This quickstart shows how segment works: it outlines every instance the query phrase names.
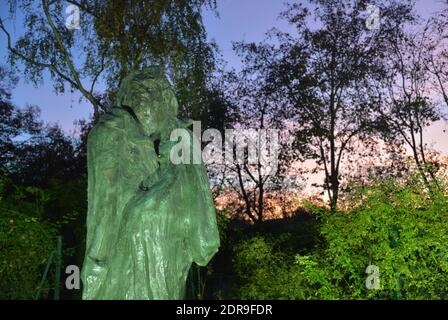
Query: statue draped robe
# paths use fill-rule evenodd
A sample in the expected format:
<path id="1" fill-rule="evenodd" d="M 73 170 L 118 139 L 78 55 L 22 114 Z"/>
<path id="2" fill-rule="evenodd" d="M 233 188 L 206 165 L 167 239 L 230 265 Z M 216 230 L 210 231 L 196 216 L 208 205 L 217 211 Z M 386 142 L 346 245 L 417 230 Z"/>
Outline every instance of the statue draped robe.
<path id="1" fill-rule="evenodd" d="M 131 111 L 120 107 L 115 107 L 101 118 L 88 136 L 88 205 L 86 251 L 82 273 L 83 289 L 83 299 L 184 299 L 187 275 L 192 262 L 205 266 L 217 251 L 219 246 L 219 234 L 217 228 L 215 211 L 208 180 L 203 164 L 170 166 L 172 182 L 161 168 L 152 142 L 144 133 Z M 147 197 L 155 194 L 159 195 L 151 203 Z"/>

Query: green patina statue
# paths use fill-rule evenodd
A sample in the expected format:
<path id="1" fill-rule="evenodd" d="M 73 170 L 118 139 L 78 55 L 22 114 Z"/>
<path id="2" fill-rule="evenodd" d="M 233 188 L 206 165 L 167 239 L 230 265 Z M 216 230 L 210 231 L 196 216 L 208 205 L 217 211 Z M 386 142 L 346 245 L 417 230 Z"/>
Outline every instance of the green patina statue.
<path id="1" fill-rule="evenodd" d="M 219 240 L 214 205 L 211 195 L 209 183 L 203 164 L 172 164 L 170 160 L 170 149 L 173 144 L 170 140 L 170 132 L 176 128 L 187 128 L 189 123 L 176 118 L 178 104 L 170 85 L 160 68 L 152 67 L 141 71 L 133 72 L 123 81 L 118 94 L 118 106 L 102 116 L 90 133 L 88 139 L 88 206 L 86 252 L 82 273 L 83 289 L 83 299 L 184 299 L 187 275 L 193 261 L 200 266 L 205 266 L 218 250 Z"/>

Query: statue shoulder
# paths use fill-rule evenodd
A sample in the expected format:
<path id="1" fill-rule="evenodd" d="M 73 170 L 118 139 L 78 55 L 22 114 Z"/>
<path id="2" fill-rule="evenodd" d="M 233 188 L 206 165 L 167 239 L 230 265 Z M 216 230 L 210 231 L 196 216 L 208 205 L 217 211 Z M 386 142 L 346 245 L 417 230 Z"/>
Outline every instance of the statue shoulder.
<path id="1" fill-rule="evenodd" d="M 118 107 L 114 107 L 109 111 L 101 116 L 96 125 L 90 130 L 88 137 L 88 144 L 90 147 L 97 146 L 101 149 L 106 148 L 111 144 L 116 144 L 120 138 L 125 136 L 126 123 L 128 119 L 127 118 L 131 117 L 127 111 L 122 109 Z"/>
<path id="2" fill-rule="evenodd" d="M 125 130 L 125 124 L 131 116 L 127 111 L 123 109 L 118 107 L 114 107 L 109 111 L 102 115 L 100 117 L 96 125 L 92 129 L 89 134 L 89 139 L 98 138 L 104 135 L 117 134 Z"/>

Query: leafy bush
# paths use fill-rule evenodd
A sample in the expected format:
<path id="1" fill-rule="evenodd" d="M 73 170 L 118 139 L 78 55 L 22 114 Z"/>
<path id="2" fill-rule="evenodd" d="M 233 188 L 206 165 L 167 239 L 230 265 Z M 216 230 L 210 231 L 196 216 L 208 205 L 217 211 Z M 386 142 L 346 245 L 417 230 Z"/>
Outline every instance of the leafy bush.
<path id="1" fill-rule="evenodd" d="M 304 282 L 305 295 L 309 298 L 332 299 L 446 299 L 448 295 L 448 198 L 442 192 L 434 191 L 430 195 L 415 178 L 403 183 L 391 180 L 378 183 L 358 192 L 350 201 L 349 206 L 353 208 L 348 212 L 328 213 L 324 220 L 321 232 L 326 242 L 326 247 L 310 255 L 297 256 L 296 261 L 301 270 L 300 276 Z M 380 273 L 380 289 L 366 289 L 366 268 L 370 265 L 378 266 Z"/>
<path id="2" fill-rule="evenodd" d="M 265 237 L 257 236 L 250 238 L 239 243 L 235 248 L 234 268 L 239 280 L 238 288 L 235 293 L 237 299 L 299 299 L 303 298 L 298 266 L 294 264 L 293 256 L 285 254 L 276 247 L 279 242 L 284 242 L 290 235 L 286 234 L 279 239 L 266 239 Z"/>
<path id="3" fill-rule="evenodd" d="M 42 272 L 41 268 L 45 263 L 49 256 L 54 244 L 48 227 L 34 217 L 29 217 L 21 213 L 2 211 L 0 218 L 0 252 L 1 256 L 0 265 L 0 299 L 33 299 L 36 292 Z"/>
<path id="4" fill-rule="evenodd" d="M 219 232 L 220 237 L 220 241 L 221 247 L 225 245 L 227 241 L 228 225 L 230 219 L 226 214 L 229 210 L 230 209 L 226 208 L 222 210 L 217 210 L 216 215 L 217 224 Z"/>
<path id="5" fill-rule="evenodd" d="M 41 210 L 39 208 L 42 204 L 42 200 L 41 193 L 34 189 L 17 189 L 15 186 L 11 186 L 5 174 L 0 177 L 0 184 L 2 187 L 0 197 L 0 299 L 30 299 L 34 298 L 42 273 L 42 268 L 54 247 L 54 234 L 53 229 L 47 224 L 41 221 L 39 214 Z M 6 196 L 4 194 L 5 189 L 13 187 L 15 190 Z M 28 207 L 31 211 L 20 211 Z M 12 200 L 18 200 L 15 206 Z"/>
<path id="6" fill-rule="evenodd" d="M 267 234 L 251 236 L 240 242 L 234 247 L 233 268 L 239 279 L 239 284 L 235 292 L 236 298 L 248 299 L 448 299 L 448 198 L 434 187 L 431 195 L 415 178 L 408 181 L 400 182 L 394 180 L 380 181 L 368 187 L 361 189 L 350 199 L 347 207 L 352 209 L 335 213 L 323 212 L 321 208 L 314 208 L 320 219 L 320 242 L 315 241 L 312 250 L 297 250 L 296 238 L 288 234 L 274 236 Z M 379 288 L 369 290 L 366 285 L 367 278 L 366 269 L 370 265 L 379 267 Z"/>

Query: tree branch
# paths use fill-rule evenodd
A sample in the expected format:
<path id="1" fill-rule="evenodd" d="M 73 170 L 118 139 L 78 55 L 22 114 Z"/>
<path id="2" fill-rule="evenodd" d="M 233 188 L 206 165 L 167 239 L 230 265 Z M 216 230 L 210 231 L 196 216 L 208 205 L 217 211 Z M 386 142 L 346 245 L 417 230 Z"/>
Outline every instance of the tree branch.
<path id="1" fill-rule="evenodd" d="M 76 87 L 80 90 L 83 95 L 93 104 L 95 116 L 99 114 L 99 106 L 101 105 L 97 99 L 93 95 L 93 94 L 86 90 L 82 84 L 77 71 L 71 58 L 69 53 L 65 47 L 60 33 L 57 29 L 50 15 L 49 10 L 48 4 L 46 0 L 42 0 L 42 5 L 45 15 L 50 27 L 54 33 L 57 44 L 66 62 L 74 80 L 77 85 Z"/>

